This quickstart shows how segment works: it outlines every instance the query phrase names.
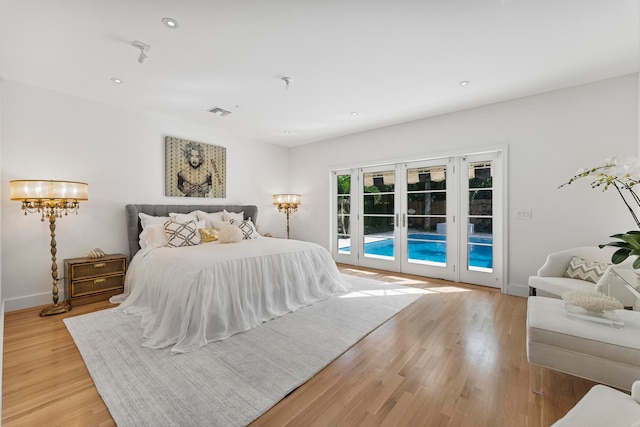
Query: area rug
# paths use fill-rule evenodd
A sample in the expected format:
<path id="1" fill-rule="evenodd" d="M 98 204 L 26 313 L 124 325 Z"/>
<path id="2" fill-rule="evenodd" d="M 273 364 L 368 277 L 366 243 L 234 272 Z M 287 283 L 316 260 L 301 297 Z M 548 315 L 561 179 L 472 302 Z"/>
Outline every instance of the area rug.
<path id="1" fill-rule="evenodd" d="M 106 310 L 70 318 L 64 320 L 85 362 L 98 391 L 118 426 L 242 426 L 250 423 L 299 386 L 308 380 L 366 335 L 421 296 L 424 290 L 344 275 L 353 287 L 348 293 L 334 297 L 265 323 L 249 331 L 237 334 L 223 341 L 211 343 L 199 350 L 185 354 L 171 355 L 168 349 L 158 350 L 143 348 L 139 317 Z"/>

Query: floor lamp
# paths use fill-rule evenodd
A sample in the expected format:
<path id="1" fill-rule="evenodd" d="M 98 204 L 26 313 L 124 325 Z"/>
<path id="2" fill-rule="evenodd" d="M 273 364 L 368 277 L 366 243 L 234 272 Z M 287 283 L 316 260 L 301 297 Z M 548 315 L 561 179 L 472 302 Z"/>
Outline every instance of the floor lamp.
<path id="1" fill-rule="evenodd" d="M 31 213 L 40 213 L 42 223 L 48 217 L 51 240 L 50 244 L 52 261 L 51 272 L 53 283 L 52 295 L 53 299 L 53 304 L 48 305 L 40 311 L 40 316 L 45 316 L 63 313 L 72 310 L 70 305 L 66 300 L 58 304 L 58 279 L 56 258 L 55 223 L 57 218 L 61 218 L 64 212 L 65 217 L 69 213 L 77 213 L 80 201 L 86 201 L 88 197 L 88 184 L 79 182 L 46 180 L 11 180 L 10 185 L 10 200 L 21 201 L 24 214 Z"/>
<path id="2" fill-rule="evenodd" d="M 291 238 L 290 237 L 290 226 L 289 224 L 290 214 L 296 211 L 299 205 L 301 205 L 301 194 L 274 194 L 273 197 L 273 204 L 277 206 L 278 211 L 286 213 L 287 239 Z"/>

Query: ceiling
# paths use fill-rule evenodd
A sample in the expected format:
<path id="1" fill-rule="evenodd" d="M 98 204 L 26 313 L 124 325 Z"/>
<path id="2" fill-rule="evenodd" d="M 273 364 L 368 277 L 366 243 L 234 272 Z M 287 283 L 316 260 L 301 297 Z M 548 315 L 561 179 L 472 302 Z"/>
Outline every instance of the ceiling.
<path id="1" fill-rule="evenodd" d="M 0 77 L 137 110 L 209 125 L 236 137 L 282 145 L 293 146 L 635 72 L 639 68 L 640 0 L 172 0 L 0 0 Z M 131 45 L 136 39 L 151 46 L 146 62 L 138 63 L 139 50 Z M 176 19 L 180 27 L 171 30 L 161 22 L 166 16 Z M 232 113 L 223 117 L 206 111 L 216 106 Z M 122 78 L 123 84 L 112 83 L 111 78 Z M 282 77 L 291 77 L 288 90 Z"/>

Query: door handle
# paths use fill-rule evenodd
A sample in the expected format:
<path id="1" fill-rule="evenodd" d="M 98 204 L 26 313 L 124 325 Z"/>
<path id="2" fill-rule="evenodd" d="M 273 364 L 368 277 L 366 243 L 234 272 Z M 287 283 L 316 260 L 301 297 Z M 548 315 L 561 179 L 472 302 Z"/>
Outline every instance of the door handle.
<path id="1" fill-rule="evenodd" d="M 405 227 L 406 225 L 406 215 L 407 214 L 403 213 L 402 226 Z"/>
<path id="2" fill-rule="evenodd" d="M 395 226 L 398 227 L 399 225 L 399 215 L 397 212 L 395 215 Z"/>

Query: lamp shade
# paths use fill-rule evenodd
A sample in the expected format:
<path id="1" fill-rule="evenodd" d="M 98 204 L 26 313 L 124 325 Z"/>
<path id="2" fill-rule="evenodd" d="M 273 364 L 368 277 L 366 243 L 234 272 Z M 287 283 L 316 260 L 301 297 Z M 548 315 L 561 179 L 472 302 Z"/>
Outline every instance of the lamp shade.
<path id="1" fill-rule="evenodd" d="M 75 200 L 77 201 L 88 200 L 88 184 L 80 182 L 68 181 L 40 180 L 12 180 L 10 183 L 10 200 L 32 201 L 41 200 Z"/>
<path id="2" fill-rule="evenodd" d="M 286 204 L 293 205 L 301 205 L 301 194 L 273 194 L 273 204 L 276 205 Z"/>

